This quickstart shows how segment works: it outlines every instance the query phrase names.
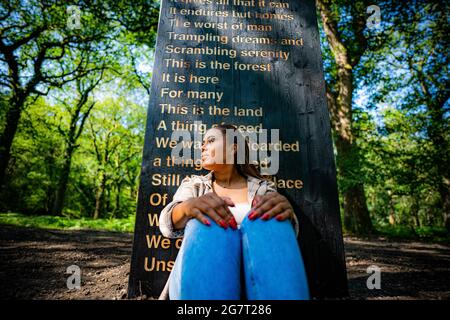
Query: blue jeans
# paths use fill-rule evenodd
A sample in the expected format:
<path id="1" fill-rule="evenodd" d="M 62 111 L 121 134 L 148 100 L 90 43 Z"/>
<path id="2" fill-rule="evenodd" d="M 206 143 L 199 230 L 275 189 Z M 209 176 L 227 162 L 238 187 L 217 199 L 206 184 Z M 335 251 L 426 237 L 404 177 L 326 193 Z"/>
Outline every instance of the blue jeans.
<path id="1" fill-rule="evenodd" d="M 278 221 L 273 218 L 267 221 L 257 219 L 252 221 L 245 217 L 239 230 L 234 230 L 230 228 L 224 229 L 211 220 L 211 226 L 207 226 L 195 219 L 190 219 L 186 225 L 184 238 L 172 271 L 170 275 L 169 290 L 169 299 L 175 300 L 308 300 L 310 296 L 303 262 L 293 227 L 290 221 Z"/>

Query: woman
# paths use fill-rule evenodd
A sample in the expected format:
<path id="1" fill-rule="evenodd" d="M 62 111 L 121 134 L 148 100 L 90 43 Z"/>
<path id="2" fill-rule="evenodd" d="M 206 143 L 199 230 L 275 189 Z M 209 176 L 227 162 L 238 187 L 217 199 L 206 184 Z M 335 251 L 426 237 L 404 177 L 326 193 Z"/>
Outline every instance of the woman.
<path id="1" fill-rule="evenodd" d="M 195 176 L 184 178 L 172 200 L 161 212 L 159 223 L 160 230 L 165 237 L 172 238 L 184 237 L 174 266 L 160 299 L 207 299 L 236 300 L 240 299 L 257 300 L 284 299 L 288 300 L 309 299 L 308 287 L 302 259 L 296 238 L 298 231 L 298 222 L 291 205 L 287 199 L 276 191 L 274 183 L 262 177 L 255 166 L 249 163 L 248 143 L 245 143 L 245 163 L 239 165 L 238 160 L 239 147 L 235 141 L 226 141 L 226 129 L 238 132 L 233 125 L 220 125 L 207 131 L 203 139 L 201 161 L 202 167 L 211 172 L 204 176 Z M 235 159 L 232 163 L 224 159 Z"/>

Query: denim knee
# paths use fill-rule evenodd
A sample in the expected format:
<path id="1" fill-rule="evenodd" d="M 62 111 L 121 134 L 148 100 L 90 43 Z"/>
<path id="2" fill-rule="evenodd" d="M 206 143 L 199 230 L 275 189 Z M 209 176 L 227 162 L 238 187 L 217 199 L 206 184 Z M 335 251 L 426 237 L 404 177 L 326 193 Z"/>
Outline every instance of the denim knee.
<path id="1" fill-rule="evenodd" d="M 303 261 L 293 227 L 290 221 L 278 221 L 272 218 L 266 221 L 259 219 L 251 221 L 246 217 L 241 225 L 242 239 L 243 260 L 246 285 L 246 295 L 249 300 L 277 300 L 281 299 L 286 300 L 300 300 L 309 299 L 309 290 Z"/>
<path id="2" fill-rule="evenodd" d="M 214 222 L 208 227 L 196 219 L 190 219 L 185 228 L 185 233 L 182 245 L 178 254 L 170 280 L 169 295 L 171 299 L 196 299 L 200 300 L 207 299 L 239 299 L 240 293 L 241 243 L 239 231 L 229 228 L 225 230 Z"/>

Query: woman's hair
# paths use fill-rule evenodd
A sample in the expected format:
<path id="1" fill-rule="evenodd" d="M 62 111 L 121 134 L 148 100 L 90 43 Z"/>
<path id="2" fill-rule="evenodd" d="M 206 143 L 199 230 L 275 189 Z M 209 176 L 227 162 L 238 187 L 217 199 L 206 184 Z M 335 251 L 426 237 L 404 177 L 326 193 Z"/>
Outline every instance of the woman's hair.
<path id="1" fill-rule="evenodd" d="M 242 164 L 237 162 L 237 153 L 235 153 L 234 158 L 234 162 L 239 173 L 245 177 L 250 176 L 266 180 L 266 178 L 261 175 L 257 165 L 249 162 L 249 157 L 250 151 L 248 141 L 248 137 L 243 137 L 242 136 L 237 127 L 231 124 L 220 124 L 212 129 L 217 129 L 221 131 L 225 141 L 226 137 L 226 130 L 229 129 L 233 130 L 244 139 L 245 143 L 245 163 Z M 233 143 L 237 143 L 237 137 L 234 137 Z"/>

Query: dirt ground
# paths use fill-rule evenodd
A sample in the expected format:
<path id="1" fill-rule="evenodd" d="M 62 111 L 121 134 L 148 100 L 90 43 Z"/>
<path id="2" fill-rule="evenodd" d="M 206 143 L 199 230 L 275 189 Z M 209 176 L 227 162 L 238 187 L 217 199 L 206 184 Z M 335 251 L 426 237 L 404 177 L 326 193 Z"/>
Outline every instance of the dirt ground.
<path id="1" fill-rule="evenodd" d="M 126 299 L 126 293 L 132 244 L 132 234 L 96 231 L 73 231 L 47 230 L 0 226 L 0 299 Z M 350 299 L 450 299 L 450 245 L 417 242 L 413 241 L 393 241 L 380 238 L 365 239 L 350 237 L 345 237 L 345 243 Z M 71 265 L 76 265 L 81 268 L 82 288 L 69 290 L 66 285 L 67 276 L 66 268 Z M 368 290 L 366 283 L 367 279 L 370 275 L 365 271 L 369 265 L 375 265 L 381 268 L 381 289 Z"/>

